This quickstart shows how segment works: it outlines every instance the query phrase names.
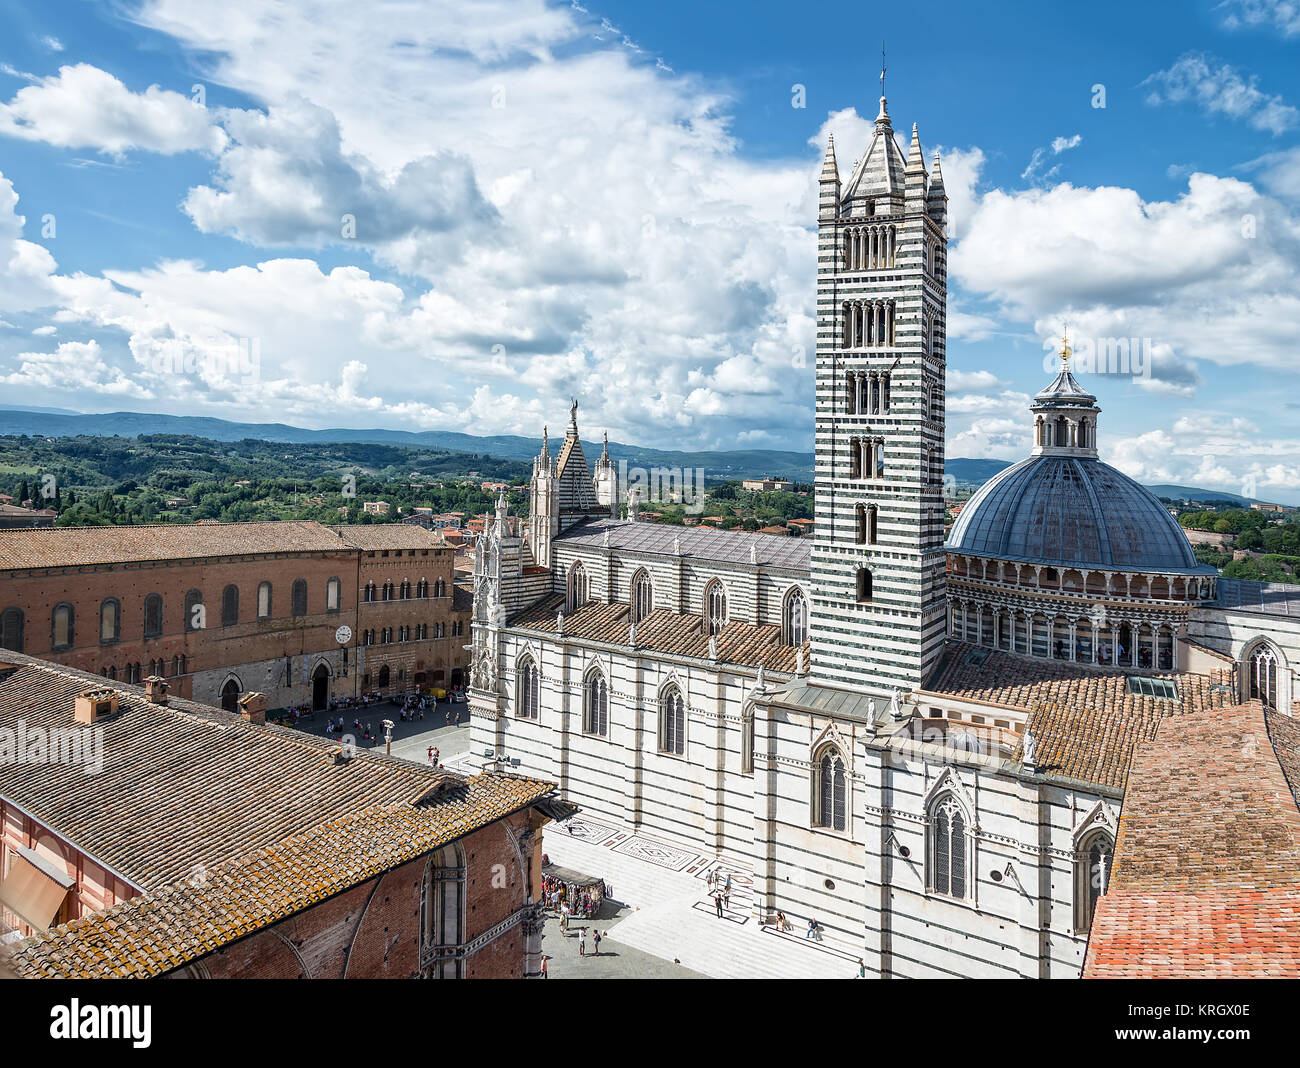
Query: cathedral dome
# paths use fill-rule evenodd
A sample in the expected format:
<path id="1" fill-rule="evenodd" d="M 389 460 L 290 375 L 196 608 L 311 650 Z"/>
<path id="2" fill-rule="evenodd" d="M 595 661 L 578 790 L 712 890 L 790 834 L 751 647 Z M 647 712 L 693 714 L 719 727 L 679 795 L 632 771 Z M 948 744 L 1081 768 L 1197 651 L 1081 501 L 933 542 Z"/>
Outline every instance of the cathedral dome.
<path id="1" fill-rule="evenodd" d="M 955 522 L 946 545 L 948 552 L 1077 568 L 1213 574 L 1214 568 L 1199 564 L 1181 527 L 1155 495 L 1114 468 L 1093 457 L 1048 452 L 1028 458 L 997 474 L 972 497 Z"/>

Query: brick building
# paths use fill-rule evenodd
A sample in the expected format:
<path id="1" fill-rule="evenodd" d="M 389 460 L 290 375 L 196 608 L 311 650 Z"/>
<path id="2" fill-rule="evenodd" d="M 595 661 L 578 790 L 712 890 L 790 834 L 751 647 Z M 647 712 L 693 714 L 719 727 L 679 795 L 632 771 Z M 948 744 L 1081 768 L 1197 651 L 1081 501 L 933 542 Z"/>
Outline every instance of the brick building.
<path id="1" fill-rule="evenodd" d="M 550 818 L 572 811 L 555 797 L 550 783 L 495 772 L 465 777 L 364 751 L 351 755 L 330 741 L 265 723 L 261 695 L 243 695 L 239 714 L 170 697 L 155 679 L 144 695 L 134 688 L 105 686 L 101 678 L 18 654 L 0 653 L 0 739 L 18 739 L 0 762 L 0 935 L 6 935 L 5 967 L 23 977 L 526 977 L 540 969 L 540 829 Z M 77 748 L 68 739 L 80 739 L 83 760 L 53 758 Z M 29 744 L 37 735 L 51 744 L 42 754 Z"/>
<path id="2" fill-rule="evenodd" d="M 401 524 L 324 526 L 314 521 L 0 530 L 0 645 L 134 685 L 151 674 L 167 678 L 172 694 L 233 708 L 239 693 L 254 690 L 266 694 L 273 709 L 307 703 L 322 709 L 331 697 L 421 687 L 445 687 L 461 682 L 471 597 L 453 584 L 453 550 L 435 533 Z"/>

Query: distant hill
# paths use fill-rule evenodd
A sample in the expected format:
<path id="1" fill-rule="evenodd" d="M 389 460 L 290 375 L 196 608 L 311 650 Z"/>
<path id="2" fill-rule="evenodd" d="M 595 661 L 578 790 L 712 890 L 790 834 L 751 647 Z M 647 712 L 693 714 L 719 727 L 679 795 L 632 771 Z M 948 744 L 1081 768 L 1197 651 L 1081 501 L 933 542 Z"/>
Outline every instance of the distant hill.
<path id="1" fill-rule="evenodd" d="M 63 437 L 82 435 L 134 437 L 155 434 L 184 434 L 228 443 L 247 439 L 291 443 L 367 442 L 443 449 L 527 461 L 538 453 L 540 438 L 506 435 L 476 436 L 457 432 L 338 428 L 311 430 L 278 423 L 240 423 L 209 417 L 127 412 L 67 415 L 11 409 L 0 411 L 0 434 Z M 707 479 L 714 481 L 746 477 L 774 476 L 810 482 L 813 476 L 812 457 L 806 453 L 769 450 L 693 452 L 654 449 L 610 441 L 611 458 L 626 461 L 630 467 L 664 467 L 703 468 Z M 599 440 L 585 442 L 589 463 L 598 457 Z"/>
<path id="2" fill-rule="evenodd" d="M 513 460 L 530 460 L 538 453 L 539 438 L 513 435 L 477 436 L 458 432 L 336 428 L 312 430 L 279 423 L 243 423 L 208 417 L 128 412 L 85 414 L 62 409 L 14 408 L 0 410 L 0 434 L 52 437 L 96 436 L 133 438 L 142 435 L 165 434 L 190 435 L 220 442 L 235 442 L 249 439 L 288 443 L 377 443 L 441 449 Z M 740 478 L 771 476 L 806 482 L 813 481 L 812 456 L 799 451 L 747 450 L 708 452 L 662 450 L 610 441 L 609 448 L 614 461 L 626 461 L 629 467 L 702 468 L 709 482 Z M 982 458 L 952 458 L 945 461 L 945 473 L 953 477 L 961 488 L 975 489 L 1011 465 L 1010 461 Z M 1156 496 L 1197 501 L 1225 500 L 1244 505 L 1251 500 L 1234 493 L 1167 484 L 1147 486 Z M 589 463 L 596 459 L 599 442 L 586 444 Z"/>

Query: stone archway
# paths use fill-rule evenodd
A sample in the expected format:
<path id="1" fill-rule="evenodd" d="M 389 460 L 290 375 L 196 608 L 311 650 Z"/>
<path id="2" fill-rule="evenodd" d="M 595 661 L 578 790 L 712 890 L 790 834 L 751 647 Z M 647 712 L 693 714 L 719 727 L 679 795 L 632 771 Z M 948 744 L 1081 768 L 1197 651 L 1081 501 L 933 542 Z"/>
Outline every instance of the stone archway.
<path id="1" fill-rule="evenodd" d="M 238 712 L 238 701 L 242 688 L 238 679 L 231 677 L 222 686 L 220 698 L 222 708 L 229 712 Z"/>
<path id="2" fill-rule="evenodd" d="M 329 703 L 331 675 L 329 667 L 326 663 L 322 662 L 315 669 L 312 676 L 312 687 L 311 706 L 313 711 L 325 710 Z"/>

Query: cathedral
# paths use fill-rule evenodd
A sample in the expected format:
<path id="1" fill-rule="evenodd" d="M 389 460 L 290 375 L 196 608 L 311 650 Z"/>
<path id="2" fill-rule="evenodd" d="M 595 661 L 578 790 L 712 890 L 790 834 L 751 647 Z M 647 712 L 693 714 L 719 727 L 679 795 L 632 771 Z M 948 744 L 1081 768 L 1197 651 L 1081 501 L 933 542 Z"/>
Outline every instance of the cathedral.
<path id="1" fill-rule="evenodd" d="M 927 166 L 915 124 L 904 156 L 882 95 L 869 145 L 844 179 L 831 141 L 819 176 L 814 534 L 800 539 L 641 522 L 635 490 L 624 499 L 607 450 L 588 463 L 574 406 L 556 454 L 546 434 L 533 467 L 529 516 L 521 525 L 502 501 L 476 551 L 470 703 L 473 751 L 559 785 L 561 794 L 597 818 L 745 862 L 754 869 L 756 922 L 769 923 L 777 912 L 821 924 L 827 940 L 862 958 L 873 977 L 1078 977 L 1095 908 L 1106 891 L 1131 757 L 1167 717 L 1255 702 L 1290 717 L 1300 645 L 1300 589 L 1225 579 L 1197 561 L 1178 523 L 1152 494 L 1098 458 L 1100 406 L 1073 376 L 1065 343 L 1059 373 L 1032 401 L 1033 453 L 983 486 L 944 540 L 945 343 L 947 202 L 938 156 Z"/>

